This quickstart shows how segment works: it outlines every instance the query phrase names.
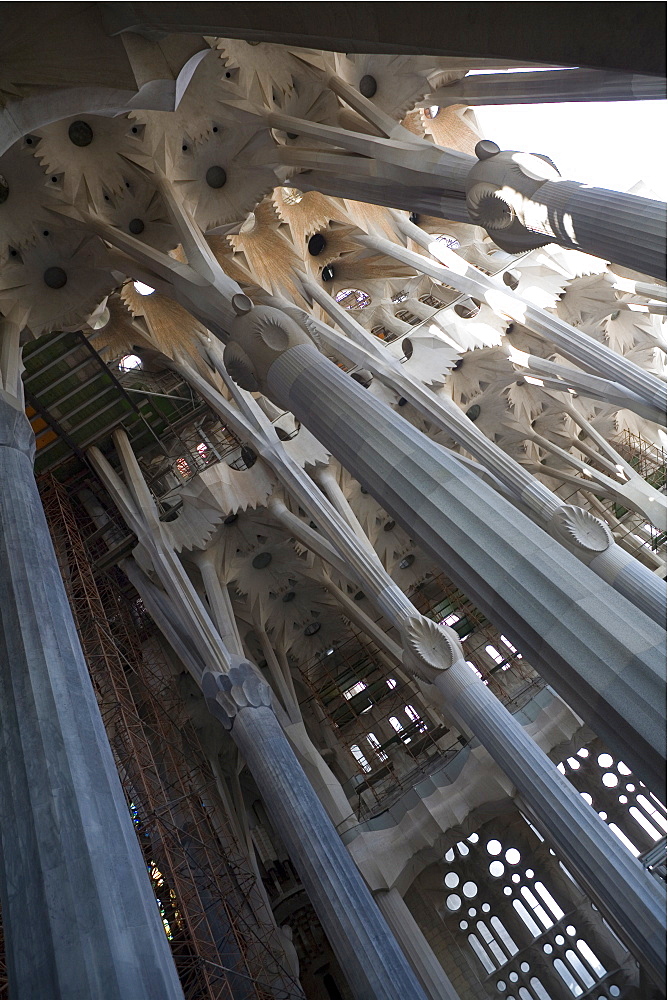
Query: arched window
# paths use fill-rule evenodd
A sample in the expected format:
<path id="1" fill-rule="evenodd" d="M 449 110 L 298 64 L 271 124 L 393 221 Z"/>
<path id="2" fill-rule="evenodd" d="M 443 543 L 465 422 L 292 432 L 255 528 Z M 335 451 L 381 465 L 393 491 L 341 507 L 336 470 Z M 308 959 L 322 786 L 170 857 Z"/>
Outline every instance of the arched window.
<path id="1" fill-rule="evenodd" d="M 181 457 L 176 460 L 173 467 L 175 472 L 183 478 L 188 478 L 192 475 L 192 471 L 188 463 L 185 458 Z"/>
<path id="2" fill-rule="evenodd" d="M 352 745 L 350 748 L 352 754 L 364 772 L 371 772 L 371 767 L 358 745 Z"/>
<path id="3" fill-rule="evenodd" d="M 375 735 L 374 733 L 368 733 L 366 737 L 367 741 L 374 750 L 381 761 L 385 761 L 388 760 L 388 755 L 380 749 L 381 743 Z"/>

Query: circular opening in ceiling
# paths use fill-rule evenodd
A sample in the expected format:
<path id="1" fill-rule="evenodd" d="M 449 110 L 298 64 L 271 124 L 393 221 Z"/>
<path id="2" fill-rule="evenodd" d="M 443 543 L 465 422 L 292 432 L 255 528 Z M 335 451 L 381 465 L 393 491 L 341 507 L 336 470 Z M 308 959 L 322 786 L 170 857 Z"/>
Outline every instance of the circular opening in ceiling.
<path id="1" fill-rule="evenodd" d="M 64 287 L 67 282 L 67 274 L 63 269 L 57 266 L 53 266 L 46 269 L 43 276 L 45 284 L 50 288 L 57 289 Z"/>
<path id="2" fill-rule="evenodd" d="M 366 74 L 360 79 L 359 90 L 362 95 L 368 99 L 372 98 L 377 93 L 377 81 L 372 75 Z"/>
<path id="3" fill-rule="evenodd" d="M 306 636 L 311 636 L 318 632 L 321 627 L 321 623 L 317 622 L 312 622 L 304 628 L 303 633 Z"/>
<path id="4" fill-rule="evenodd" d="M 225 169 L 219 165 L 215 165 L 208 168 L 205 177 L 207 185 L 215 190 L 221 188 L 226 184 L 227 176 Z"/>
<path id="5" fill-rule="evenodd" d="M 94 134 L 90 125 L 81 119 L 71 123 L 68 130 L 68 135 L 71 142 L 76 146 L 81 147 L 85 147 L 91 144 Z"/>
<path id="6" fill-rule="evenodd" d="M 141 295 L 146 296 L 153 294 L 155 291 L 155 289 L 148 285 L 140 281 L 134 281 L 133 284 L 135 291 Z"/>
<path id="7" fill-rule="evenodd" d="M 472 299 L 469 304 L 461 303 L 457 303 L 454 307 L 455 312 L 461 319 L 472 319 L 478 314 L 479 308 L 476 303 L 475 304 Z"/>
<path id="8" fill-rule="evenodd" d="M 135 218 L 130 221 L 128 228 L 131 234 L 135 235 L 139 235 L 144 231 L 145 227 L 144 222 L 139 218 Z"/>
<path id="9" fill-rule="evenodd" d="M 271 563 L 272 559 L 272 554 L 268 552 L 262 552 L 257 555 L 253 558 L 252 563 L 253 568 L 258 569 L 262 569 L 267 567 Z"/>
<path id="10" fill-rule="evenodd" d="M 312 256 L 317 256 L 327 247 L 327 242 L 323 234 L 318 232 L 310 237 L 307 244 L 308 253 Z"/>
<path id="11" fill-rule="evenodd" d="M 328 282 L 334 279 L 335 275 L 335 269 L 330 265 L 328 265 L 322 269 L 321 276 L 323 282 Z"/>
<path id="12" fill-rule="evenodd" d="M 122 357 L 119 362 L 119 369 L 125 372 L 137 369 L 141 369 L 142 363 L 140 356 L 129 354 Z"/>
<path id="13" fill-rule="evenodd" d="M 399 566 L 400 569 L 406 569 L 412 566 L 415 560 L 415 554 L 409 554 L 400 561 Z"/>
<path id="14" fill-rule="evenodd" d="M 346 309 L 363 309 L 370 305 L 371 299 L 369 294 L 360 289 L 350 288 L 345 288 L 337 292 L 335 296 L 336 302 Z"/>
<path id="15" fill-rule="evenodd" d="M 299 204 L 303 199 L 304 193 L 298 189 L 286 187 L 282 189 L 282 200 L 285 205 L 292 206 Z"/>

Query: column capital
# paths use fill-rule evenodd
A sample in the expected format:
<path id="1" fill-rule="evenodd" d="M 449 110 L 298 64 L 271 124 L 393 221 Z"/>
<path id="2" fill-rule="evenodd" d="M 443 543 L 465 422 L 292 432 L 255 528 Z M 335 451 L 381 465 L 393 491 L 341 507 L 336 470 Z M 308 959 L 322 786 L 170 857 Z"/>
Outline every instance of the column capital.
<path id="1" fill-rule="evenodd" d="M 271 690 L 251 662 L 237 657 L 231 657 L 233 667 L 226 673 L 207 671 L 203 674 L 201 684 L 206 703 L 210 711 L 227 730 L 231 730 L 238 714 L 247 708 L 271 707 Z"/>
<path id="2" fill-rule="evenodd" d="M 251 391 L 265 391 L 267 374 L 274 361 L 291 348 L 301 344 L 310 344 L 311 340 L 300 326 L 289 316 L 281 310 L 271 306 L 258 306 L 239 314 L 229 330 L 230 339 L 225 348 L 223 359 L 230 376 L 241 388 Z"/>
<path id="3" fill-rule="evenodd" d="M 447 627 L 439 625 L 424 616 L 417 614 L 408 620 L 402 630 L 403 664 L 412 673 L 421 679 L 430 683 L 459 660 L 464 659 L 464 653 L 457 633 Z"/>
<path id="4" fill-rule="evenodd" d="M 481 140 L 474 149 L 479 160 L 470 170 L 466 184 L 466 204 L 470 217 L 474 224 L 484 227 L 501 249 L 514 253 L 544 245 L 549 240 L 527 229 L 524 218 L 524 209 L 538 189 L 548 180 L 560 180 L 559 172 L 550 159 L 542 155 L 513 151 L 503 151 L 491 140 Z"/>
<path id="5" fill-rule="evenodd" d="M 559 541 L 572 551 L 578 551 L 584 561 L 588 562 L 614 545 L 614 539 L 609 527 L 601 520 L 582 508 L 574 505 L 561 505 L 552 515 L 549 526 L 552 535 Z"/>

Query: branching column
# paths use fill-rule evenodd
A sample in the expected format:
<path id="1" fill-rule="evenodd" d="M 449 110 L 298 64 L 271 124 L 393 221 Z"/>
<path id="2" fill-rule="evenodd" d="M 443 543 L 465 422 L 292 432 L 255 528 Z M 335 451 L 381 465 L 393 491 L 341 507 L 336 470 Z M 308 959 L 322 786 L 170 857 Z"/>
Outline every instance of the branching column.
<path id="1" fill-rule="evenodd" d="M 270 706 L 271 691 L 248 663 L 237 659 L 227 674 L 206 672 L 202 681 L 202 688 L 210 710 L 229 729 L 253 776 L 264 802 L 298 872 L 356 998 L 365 1000 L 424 1000 L 424 994 L 348 853 L 296 758 Z"/>
<path id="2" fill-rule="evenodd" d="M 470 75 L 452 84 L 441 87 L 429 95 L 428 105 L 444 107 L 454 105 L 466 105 L 471 106 L 549 103 L 666 99 L 665 81 L 660 77 L 584 68 L 529 72 L 491 73 Z"/>
<path id="3" fill-rule="evenodd" d="M 182 993 L 92 689 L 33 476 L 34 435 L 20 405 L 2 393 L 0 403 L 0 827 L 2 842 L 1 890 L 10 979 L 15 1000 L 43 997 L 57 1000 L 178 1000 Z"/>
<path id="4" fill-rule="evenodd" d="M 511 252 L 536 246 L 534 234 L 542 234 L 545 241 L 581 250 L 663 280 L 666 273 L 666 206 L 663 202 L 562 179 L 551 161 L 533 154 L 501 150 L 494 142 L 483 140 L 475 147 L 480 162 L 471 170 L 467 183 L 467 205 L 472 222 L 485 227 L 500 247 Z"/>
<path id="5" fill-rule="evenodd" d="M 246 761 L 279 834 L 304 884 L 357 1000 L 425 1000 L 425 996 L 325 810 L 304 773 L 271 706 L 272 693 L 253 665 L 227 649 L 172 547 L 125 433 L 116 432 L 113 437 L 126 479 L 123 483 L 100 452 L 93 448 L 87 453 L 151 562 L 164 591 L 151 582 L 141 571 L 132 577 L 143 600 L 170 641 L 176 636 L 176 652 L 192 647 L 195 657 L 186 653 L 186 661 L 213 715 L 223 723 Z"/>
<path id="6" fill-rule="evenodd" d="M 543 233 L 562 246 L 575 248 L 663 280 L 666 276 L 666 203 L 570 181 L 557 181 L 543 184 L 533 197 L 534 205 L 526 212 L 525 224 L 534 232 Z"/>
<path id="7" fill-rule="evenodd" d="M 574 709 L 654 789 L 662 787 L 665 758 L 661 684 L 663 631 L 567 551 L 436 444 L 345 375 L 311 345 L 305 343 L 283 352 L 269 369 L 267 379 L 270 395 L 296 415 L 437 561 L 482 610 L 524 652 Z"/>

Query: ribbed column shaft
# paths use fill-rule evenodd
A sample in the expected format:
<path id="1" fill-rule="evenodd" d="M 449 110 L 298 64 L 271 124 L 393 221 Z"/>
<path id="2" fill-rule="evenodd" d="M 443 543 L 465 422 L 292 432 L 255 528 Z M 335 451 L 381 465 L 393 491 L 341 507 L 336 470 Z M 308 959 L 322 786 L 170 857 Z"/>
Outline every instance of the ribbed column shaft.
<path id="1" fill-rule="evenodd" d="M 415 174 L 415 183 L 403 184 L 373 177 L 366 178 L 350 177 L 323 171 L 311 170 L 306 173 L 296 174 L 290 181 L 302 191 L 316 191 L 329 196 L 353 199 L 380 206 L 425 214 L 454 221 L 470 223 L 470 217 L 466 206 L 463 181 L 457 189 L 445 188 L 437 176 Z"/>
<path id="2" fill-rule="evenodd" d="M 613 750 L 653 789 L 661 794 L 665 764 L 665 719 L 663 709 L 664 631 L 462 464 L 341 371 L 312 345 L 300 345 L 285 352 L 270 368 L 267 381 L 271 398 L 290 409 L 433 558 L 469 597 L 529 659 L 546 680 Z"/>
<path id="3" fill-rule="evenodd" d="M 657 982 L 665 982 L 665 892 L 630 853 L 573 786 L 560 773 L 555 766 L 485 685 L 481 684 L 464 661 L 460 660 L 436 679 L 435 684 L 442 693 L 454 718 L 474 732 L 515 786 L 523 809 L 560 855 L 574 876 L 607 918 L 638 960 L 652 973 Z"/>
<path id="4" fill-rule="evenodd" d="M 426 1000 L 425 995 L 357 869 L 300 766 L 272 710 L 261 706 L 244 708 L 234 718 L 232 734 L 254 778 L 275 828 L 283 841 L 304 885 L 356 1000 Z"/>
<path id="5" fill-rule="evenodd" d="M 458 995 L 404 900 L 397 888 L 382 890 L 375 893 L 374 898 L 410 962 L 424 989 L 429 1000 L 458 1000 Z"/>
<path id="6" fill-rule="evenodd" d="M 11 989 L 13 1000 L 182 1000 L 183 996 L 91 685 L 33 475 L 34 434 L 24 413 L 0 398 L 0 834 L 2 841 L 0 884 Z"/>
<path id="7" fill-rule="evenodd" d="M 655 277 L 664 280 L 666 275 L 666 207 L 665 203 L 638 196 L 589 186 L 572 181 L 545 182 L 532 197 L 533 204 L 525 210 L 524 224 L 531 230 L 551 236 L 560 245 L 577 249 Z"/>
<path id="8" fill-rule="evenodd" d="M 666 99 L 666 80 L 659 77 L 582 68 L 516 73 L 492 73 L 467 76 L 452 85 L 439 88 L 429 99 L 435 105 L 443 106 L 459 104 L 473 106 L 517 104 L 612 101 Z"/>

